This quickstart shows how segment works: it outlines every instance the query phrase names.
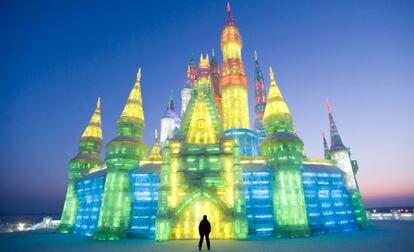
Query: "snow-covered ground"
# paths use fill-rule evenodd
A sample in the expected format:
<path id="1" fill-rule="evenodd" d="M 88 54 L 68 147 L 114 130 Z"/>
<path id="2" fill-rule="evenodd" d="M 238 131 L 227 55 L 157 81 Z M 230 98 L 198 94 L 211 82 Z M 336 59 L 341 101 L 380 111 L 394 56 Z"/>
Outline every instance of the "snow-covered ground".
<path id="1" fill-rule="evenodd" d="M 372 226 L 366 230 L 354 232 L 334 234 L 315 236 L 310 238 L 298 239 L 254 238 L 244 241 L 212 240 L 212 251 L 229 252 L 235 251 L 239 252 L 246 251 L 253 252 L 288 251 L 345 251 L 349 252 L 366 251 L 414 251 L 414 222 L 410 221 L 372 221 Z M 156 242 L 148 240 L 130 239 L 118 241 L 94 241 L 89 238 L 75 235 L 67 235 L 42 232 L 26 232 L 22 233 L 14 233 L 0 234 L 0 251 L 40 251 L 44 252 L 51 251 L 71 251 L 78 252 L 113 251 L 178 252 L 197 251 L 197 241 L 192 240 L 180 241 Z M 207 251 L 204 247 L 202 251 Z"/>

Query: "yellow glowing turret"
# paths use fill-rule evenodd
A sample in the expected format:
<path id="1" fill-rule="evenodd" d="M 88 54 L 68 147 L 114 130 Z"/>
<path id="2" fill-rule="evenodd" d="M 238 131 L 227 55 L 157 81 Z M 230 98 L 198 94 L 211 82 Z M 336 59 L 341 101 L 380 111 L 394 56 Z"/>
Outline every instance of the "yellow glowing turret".
<path id="1" fill-rule="evenodd" d="M 155 129 L 154 136 L 154 145 L 151 151 L 149 157 L 145 160 L 152 161 L 162 161 L 162 156 L 160 155 L 161 151 L 158 140 L 158 134 L 157 129 Z"/>
<path id="2" fill-rule="evenodd" d="M 282 131 L 293 132 L 292 117 L 285 101 L 275 80 L 273 71 L 270 66 L 269 73 L 271 82 L 268 94 L 268 98 L 264 113 L 263 119 L 264 123 L 265 130 L 267 135 Z"/>
<path id="3" fill-rule="evenodd" d="M 84 131 L 81 138 L 84 138 L 91 137 L 100 139 L 102 142 L 102 135 L 101 120 L 100 103 L 100 99 L 99 97 L 96 106 L 96 108 L 90 120 L 88 125 Z"/>
<path id="4" fill-rule="evenodd" d="M 248 82 L 244 70 L 244 66 L 241 57 L 242 41 L 240 33 L 232 17 L 230 10 L 230 6 L 228 3 L 227 10 L 227 21 L 221 35 L 221 49 L 223 53 L 222 77 L 220 81 L 220 84 L 222 92 L 221 109 L 223 125 L 223 130 L 243 128 L 249 129 L 250 125 L 248 105 L 248 92 L 247 88 Z"/>
<path id="5" fill-rule="evenodd" d="M 134 86 L 130 93 L 127 103 L 121 115 L 121 121 L 123 117 L 132 117 L 144 122 L 144 116 L 142 106 L 141 85 L 141 68 L 139 68 L 137 75 L 136 81 Z"/>
<path id="6" fill-rule="evenodd" d="M 275 80 L 274 75 L 274 74 L 271 67 L 270 66 L 269 74 L 271 82 L 268 95 L 268 102 L 267 102 L 264 114 L 264 120 L 270 116 L 276 114 L 290 114 L 290 112 L 286 103 L 284 100 L 279 88 Z"/>

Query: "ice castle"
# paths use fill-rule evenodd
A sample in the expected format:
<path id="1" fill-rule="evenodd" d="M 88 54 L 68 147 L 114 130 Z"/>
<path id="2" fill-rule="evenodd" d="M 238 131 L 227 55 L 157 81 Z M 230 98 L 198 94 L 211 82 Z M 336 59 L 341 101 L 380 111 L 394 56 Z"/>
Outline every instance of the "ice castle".
<path id="1" fill-rule="evenodd" d="M 141 92 L 141 70 L 137 77 L 124 109 L 117 123 L 116 137 L 106 145 L 105 161 L 101 161 L 102 132 L 99 100 L 88 125 L 82 135 L 79 146 L 79 152 L 69 163 L 69 183 L 61 220 L 58 232 L 83 234 L 97 240 L 110 240 L 128 237 L 138 237 L 154 239 L 159 241 L 173 239 L 190 239 L 198 237 L 198 224 L 204 214 L 209 217 L 212 227 L 211 238 L 228 239 L 245 239 L 249 236 L 306 237 L 316 234 L 357 230 L 369 225 L 356 178 L 358 167 L 356 160 L 352 160 L 349 148 L 343 144 L 328 103 L 327 107 L 330 126 L 330 148 L 323 134 L 324 160 L 306 157 L 302 141 L 295 131 L 292 116 L 277 84 L 272 69 L 270 69 L 270 86 L 267 94 L 263 76 L 256 52 L 254 75 L 256 105 L 254 128 L 250 128 L 248 104 L 248 84 L 241 55 L 242 39 L 228 6 L 226 22 L 221 35 L 220 45 L 223 56 L 221 69 L 213 50 L 211 58 L 202 55 L 197 68 L 193 58 L 188 65 L 184 86 L 181 91 L 181 113 L 176 111 L 171 97 L 168 102 L 167 109 L 161 119 L 160 140 L 155 132 L 155 143 L 147 157 L 148 149 L 143 141 L 144 115 Z"/>

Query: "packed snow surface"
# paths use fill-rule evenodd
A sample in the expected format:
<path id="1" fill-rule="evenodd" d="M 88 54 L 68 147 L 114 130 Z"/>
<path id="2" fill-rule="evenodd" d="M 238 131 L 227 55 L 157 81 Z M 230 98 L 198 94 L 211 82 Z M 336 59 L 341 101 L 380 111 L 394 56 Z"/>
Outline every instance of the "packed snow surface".
<path id="1" fill-rule="evenodd" d="M 253 252 L 288 251 L 334 251 L 338 252 L 343 251 L 351 252 L 364 251 L 414 251 L 414 222 L 410 221 L 371 221 L 372 225 L 368 229 L 361 231 L 314 236 L 310 238 L 292 239 L 283 238 L 279 239 L 269 237 L 251 238 L 245 241 L 223 240 L 211 240 L 212 251 L 217 252 L 239 252 L 246 251 Z M 183 240 L 177 241 L 157 242 L 149 240 L 133 239 L 129 239 L 117 241 L 93 241 L 88 237 L 73 235 L 58 234 L 43 232 L 22 232 L 20 233 L 14 233 L 0 234 L 0 251 L 40 251 L 44 252 L 51 251 L 98 252 L 111 251 L 177 252 L 197 251 L 197 241 L 193 240 Z M 206 251 L 205 246 L 202 251 Z"/>

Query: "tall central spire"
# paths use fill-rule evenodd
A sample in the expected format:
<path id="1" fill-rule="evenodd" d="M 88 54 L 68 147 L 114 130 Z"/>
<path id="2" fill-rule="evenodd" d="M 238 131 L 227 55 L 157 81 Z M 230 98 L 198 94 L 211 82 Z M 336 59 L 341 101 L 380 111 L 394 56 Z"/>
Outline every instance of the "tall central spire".
<path id="1" fill-rule="evenodd" d="M 230 6 L 228 3 L 227 8 L 227 18 L 226 23 L 221 35 L 221 48 L 223 55 L 222 76 L 220 82 L 222 93 L 221 109 L 223 125 L 223 130 L 236 129 L 249 129 L 250 125 L 248 105 L 248 92 L 247 88 L 248 82 L 244 71 L 244 67 L 241 56 L 242 40 L 239 30 L 236 26 L 230 11 Z"/>

